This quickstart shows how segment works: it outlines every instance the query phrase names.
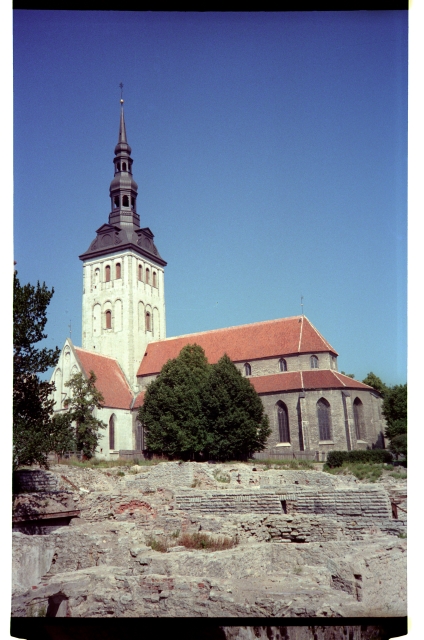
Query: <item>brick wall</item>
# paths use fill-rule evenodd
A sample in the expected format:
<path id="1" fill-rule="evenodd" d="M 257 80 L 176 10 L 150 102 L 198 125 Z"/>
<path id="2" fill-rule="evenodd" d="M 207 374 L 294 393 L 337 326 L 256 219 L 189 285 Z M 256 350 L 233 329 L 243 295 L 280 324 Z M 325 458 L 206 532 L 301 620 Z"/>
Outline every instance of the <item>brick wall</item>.
<path id="1" fill-rule="evenodd" d="M 58 478 L 51 472 L 39 470 L 20 470 L 13 473 L 13 489 L 14 493 L 29 492 L 45 492 L 58 490 Z"/>

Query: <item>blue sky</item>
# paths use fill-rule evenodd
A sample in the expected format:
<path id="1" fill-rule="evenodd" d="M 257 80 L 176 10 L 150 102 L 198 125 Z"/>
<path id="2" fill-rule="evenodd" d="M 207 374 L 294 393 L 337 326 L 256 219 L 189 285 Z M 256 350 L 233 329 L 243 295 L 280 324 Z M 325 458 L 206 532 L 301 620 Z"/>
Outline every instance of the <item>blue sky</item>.
<path id="1" fill-rule="evenodd" d="M 372 370 L 390 385 L 406 382 L 406 308 L 408 52 L 407 12 L 187 13 L 28 11 L 14 11 L 14 254 L 21 283 L 43 281 L 56 290 L 48 311 L 48 346 L 62 346 L 71 320 L 73 343 L 81 344 L 82 263 L 78 258 L 95 238 L 95 230 L 108 220 L 113 151 L 118 137 L 120 82 L 124 83 L 125 114 L 128 138 L 132 151 L 134 177 L 139 186 L 138 207 L 142 225 L 152 228 L 160 254 L 168 263 L 165 282 L 168 336 L 176 335 L 300 314 L 302 294 L 305 314 L 340 354 L 339 368 L 361 379 Z"/>

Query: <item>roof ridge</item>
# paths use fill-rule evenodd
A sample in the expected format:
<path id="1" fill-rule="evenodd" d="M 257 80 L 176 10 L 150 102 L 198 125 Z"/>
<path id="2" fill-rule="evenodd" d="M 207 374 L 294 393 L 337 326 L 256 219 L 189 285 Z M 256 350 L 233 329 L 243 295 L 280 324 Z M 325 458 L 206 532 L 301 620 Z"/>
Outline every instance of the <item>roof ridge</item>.
<path id="1" fill-rule="evenodd" d="M 85 352 L 86 353 L 104 358 L 108 358 L 119 364 L 118 360 L 112 356 L 102 354 L 94 350 L 91 350 L 85 349 L 81 347 L 74 347 L 74 349 Z"/>
<path id="2" fill-rule="evenodd" d="M 307 320 L 310 325 L 315 332 L 326 345 L 331 352 L 332 350 L 335 354 L 336 353 L 334 349 L 330 344 L 324 337 L 316 328 L 308 318 Z"/>
<path id="3" fill-rule="evenodd" d="M 184 334 L 176 336 L 171 336 L 160 340 L 152 341 L 148 345 L 166 341 L 175 340 L 181 338 L 186 338 L 192 336 L 214 333 L 215 332 L 225 331 L 247 327 L 257 325 L 261 325 L 279 322 L 284 321 L 293 320 L 302 317 L 298 315 L 296 316 L 291 316 L 283 318 L 278 318 L 270 320 L 256 322 L 230 326 L 231 327 L 225 327 L 214 329 L 207 330 L 194 333 Z"/>

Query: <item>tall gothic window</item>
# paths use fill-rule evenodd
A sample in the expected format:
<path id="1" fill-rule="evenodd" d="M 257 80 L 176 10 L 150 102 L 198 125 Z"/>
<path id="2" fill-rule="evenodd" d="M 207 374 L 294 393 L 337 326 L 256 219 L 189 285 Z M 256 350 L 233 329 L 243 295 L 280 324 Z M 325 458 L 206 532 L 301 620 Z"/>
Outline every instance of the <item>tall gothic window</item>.
<path id="1" fill-rule="evenodd" d="M 363 404 L 360 399 L 356 397 L 353 403 L 354 425 L 355 423 L 356 438 L 359 440 L 365 440 L 365 426 L 364 415 Z"/>
<path id="2" fill-rule="evenodd" d="M 121 265 L 120 263 L 116 263 L 116 279 L 120 279 L 121 277 Z"/>
<path id="3" fill-rule="evenodd" d="M 319 431 L 319 436 L 320 440 L 332 440 L 331 427 L 331 410 L 330 405 L 326 399 L 322 398 L 317 402 L 317 412 Z"/>
<path id="4" fill-rule="evenodd" d="M 110 282 L 111 276 L 110 271 L 110 267 L 108 264 L 105 268 L 105 282 Z"/>
<path id="5" fill-rule="evenodd" d="M 318 357 L 314 355 L 313 354 L 310 358 L 310 364 L 312 369 L 317 369 L 319 368 L 319 364 Z"/>
<path id="6" fill-rule="evenodd" d="M 138 266 L 138 280 L 142 281 L 142 266 L 140 263 Z"/>
<path id="7" fill-rule="evenodd" d="M 153 287 L 157 287 L 157 276 L 156 272 L 153 272 Z"/>
<path id="8" fill-rule="evenodd" d="M 279 370 L 280 372 L 284 372 L 287 371 L 287 364 L 285 359 L 283 358 L 282 357 L 279 361 Z"/>
<path id="9" fill-rule="evenodd" d="M 251 374 L 251 365 L 249 363 L 245 363 L 244 366 L 244 371 L 246 376 L 250 376 Z"/>
<path id="10" fill-rule="evenodd" d="M 277 409 L 278 424 L 279 432 L 279 438 L 281 443 L 290 443 L 289 423 L 287 406 L 282 401 L 278 401 L 276 405 Z"/>
<path id="11" fill-rule="evenodd" d="M 146 312 L 146 331 L 151 331 L 151 316 L 150 312 Z"/>
<path id="12" fill-rule="evenodd" d="M 109 420 L 109 449 L 111 450 L 115 450 L 115 416 L 113 413 Z"/>
<path id="13" fill-rule="evenodd" d="M 110 310 L 107 310 L 105 313 L 105 318 L 106 324 L 105 328 L 107 329 L 111 329 L 112 328 L 111 317 L 112 315 Z"/>
<path id="14" fill-rule="evenodd" d="M 139 422 L 137 420 L 136 427 L 136 449 L 137 451 L 141 451 L 145 448 L 144 441 L 144 430 L 143 425 Z"/>
<path id="15" fill-rule="evenodd" d="M 147 284 L 150 284 L 150 272 L 149 268 L 146 268 L 145 273 L 145 279 Z"/>

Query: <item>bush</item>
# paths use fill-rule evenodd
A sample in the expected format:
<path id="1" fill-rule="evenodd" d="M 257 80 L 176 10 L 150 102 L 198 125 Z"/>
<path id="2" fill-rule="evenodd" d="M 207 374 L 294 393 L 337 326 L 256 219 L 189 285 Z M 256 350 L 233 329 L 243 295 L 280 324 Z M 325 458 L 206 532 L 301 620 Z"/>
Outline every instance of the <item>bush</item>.
<path id="1" fill-rule="evenodd" d="M 357 479 L 369 482 L 376 482 L 381 477 L 384 465 L 383 463 L 360 463 L 344 462 L 341 467 L 330 468 L 325 464 L 323 471 L 337 475 L 354 475 Z"/>
<path id="2" fill-rule="evenodd" d="M 178 544 L 190 549 L 217 551 L 233 548 L 235 544 L 233 540 L 224 536 L 212 537 L 204 533 L 198 533 L 190 534 L 186 533 L 181 535 L 178 540 Z"/>
<path id="3" fill-rule="evenodd" d="M 374 449 L 372 450 L 338 451 L 330 451 L 327 457 L 327 466 L 330 468 L 341 467 L 345 463 L 393 463 L 393 457 L 391 453 L 384 449 Z"/>

